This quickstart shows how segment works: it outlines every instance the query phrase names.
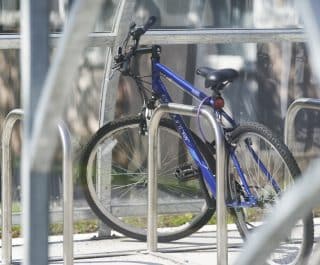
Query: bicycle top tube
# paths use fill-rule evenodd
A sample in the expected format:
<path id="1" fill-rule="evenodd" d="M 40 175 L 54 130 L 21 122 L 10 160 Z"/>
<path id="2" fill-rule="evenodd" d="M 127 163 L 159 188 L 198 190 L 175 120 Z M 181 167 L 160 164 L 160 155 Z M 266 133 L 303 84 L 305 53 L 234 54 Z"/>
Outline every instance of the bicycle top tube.
<path id="1" fill-rule="evenodd" d="M 193 96 L 197 98 L 201 101 L 208 97 L 207 95 L 198 89 L 193 86 L 187 81 L 182 78 L 176 74 L 174 72 L 164 65 L 158 62 L 155 62 L 153 65 L 155 71 L 158 71 L 168 78 L 172 80 L 184 90 Z M 211 98 L 210 104 L 213 104 L 213 100 Z"/>
<path id="2" fill-rule="evenodd" d="M 184 91 L 201 101 L 205 100 L 207 98 L 209 100 L 203 103 L 213 108 L 215 100 L 211 97 L 208 97 L 208 95 L 203 92 L 175 73 L 170 69 L 156 60 L 154 61 L 153 62 L 153 77 L 158 78 L 160 78 L 160 73 L 164 75 L 167 78 L 171 80 L 177 85 Z M 221 108 L 220 108 L 215 111 L 217 111 L 230 123 L 233 128 L 237 126 L 237 124 L 233 118 Z M 160 95 L 164 95 L 162 94 L 164 93 L 168 94 L 163 90 L 165 89 L 159 89 L 158 84 L 157 86 L 158 81 L 155 81 L 153 89 Z M 172 101 L 163 101 L 167 103 Z"/>

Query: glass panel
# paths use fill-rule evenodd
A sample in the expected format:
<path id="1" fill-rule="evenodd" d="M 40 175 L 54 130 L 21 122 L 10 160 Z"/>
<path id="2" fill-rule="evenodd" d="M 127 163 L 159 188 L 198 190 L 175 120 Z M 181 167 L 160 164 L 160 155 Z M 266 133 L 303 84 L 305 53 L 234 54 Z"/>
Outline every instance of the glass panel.
<path id="1" fill-rule="evenodd" d="M 101 89 L 104 78 L 104 67 L 106 56 L 106 48 L 94 47 L 96 48 L 88 48 L 85 53 L 72 89 L 72 96 L 67 101 L 64 119 L 70 129 L 72 136 L 73 147 L 77 154 L 77 150 L 87 142 L 89 138 L 98 128 Z M 17 108 L 21 108 L 21 104 L 20 100 L 21 94 L 20 69 L 20 59 L 19 50 L 0 50 L 0 129 L 2 133 L 5 116 L 12 110 Z M 14 129 L 12 137 L 11 146 L 13 154 L 13 200 L 19 201 L 21 196 L 20 177 L 20 162 L 21 142 L 19 126 Z M 60 200 L 62 195 L 61 174 L 61 153 L 56 156 L 55 166 L 52 171 L 52 176 L 50 179 L 50 198 L 53 205 L 60 205 L 57 200 Z M 80 187 L 76 186 L 75 190 L 77 199 L 83 195 L 80 191 Z M 15 205 L 20 205 L 18 201 Z"/>
<path id="2" fill-rule="evenodd" d="M 230 85 L 224 89 L 223 93 L 226 103 L 226 108 L 238 122 L 249 121 L 256 121 L 266 125 L 279 135 L 283 135 L 284 118 L 288 107 L 295 99 L 303 97 L 320 98 L 320 89 L 311 71 L 306 46 L 302 43 L 279 42 L 275 43 L 222 44 L 216 45 L 168 45 L 162 47 L 161 62 L 211 96 L 211 90 L 204 88 L 204 82 L 203 78 L 195 74 L 196 67 L 207 66 L 215 69 L 228 68 L 233 68 L 239 71 L 240 77 Z M 298 152 L 303 153 L 312 149 L 313 154 L 320 155 L 320 112 L 309 111 L 307 115 L 304 111 L 298 115 L 296 122 L 296 131 L 298 143 Z M 117 103 L 117 117 L 126 114 L 140 112 L 141 102 L 136 99 L 140 97 L 132 81 L 126 77 L 122 77 L 119 87 L 119 95 Z M 198 101 L 192 99 L 171 83 L 165 81 L 169 93 L 176 102 L 198 105 Z M 149 56 L 142 56 L 138 64 L 138 75 L 145 76 L 150 75 Z M 306 161 L 301 160 L 301 167 L 305 168 Z M 124 87 L 127 92 L 120 94 Z M 197 130 L 197 124 L 193 123 L 194 129 Z M 150 78 L 144 79 L 150 82 Z"/>
<path id="3" fill-rule="evenodd" d="M 154 15 L 159 18 L 155 27 L 159 29 L 194 28 L 290 28 L 301 27 L 300 21 L 293 4 L 293 0 L 249 0 L 245 1 L 241 0 L 177 0 L 173 1 L 167 0 L 136 0 L 136 7 L 135 20 L 140 23 L 144 22 L 150 15 Z"/>
<path id="4" fill-rule="evenodd" d="M 177 0 L 173 1 L 167 0 L 136 0 L 135 7 L 135 13 L 132 18 L 139 24 L 143 23 L 149 16 L 155 15 L 158 19 L 154 29 L 184 29 L 207 28 L 292 28 L 301 27 L 302 25 L 294 7 L 292 0 L 249 0 L 245 1 L 241 0 Z M 20 28 L 20 0 L 4 0 L 0 2 L 0 33 L 14 33 L 19 32 Z M 50 21 L 50 28 L 52 32 L 61 32 L 70 8 L 72 0 L 51 0 Z M 116 11 L 120 1 L 114 0 L 109 0 L 105 2 L 95 28 L 95 32 L 111 32 L 115 18 Z"/>
<path id="5" fill-rule="evenodd" d="M 222 94 L 226 102 L 226 110 L 233 115 L 237 122 L 254 121 L 259 122 L 267 126 L 283 140 L 284 120 L 288 107 L 295 99 L 303 97 L 320 98 L 319 84 L 312 72 L 307 49 L 304 43 L 279 42 L 275 43 L 220 44 L 216 45 L 162 45 L 161 62 L 211 96 L 211 89 L 204 89 L 204 78 L 195 75 L 196 68 L 202 66 L 208 66 L 215 69 L 228 68 L 233 68 L 239 71 L 240 75 L 232 84 L 225 88 Z M 320 111 L 309 111 L 300 111 L 295 121 L 294 128 L 288 128 L 295 137 L 295 141 L 290 143 L 290 149 L 293 153 L 302 171 L 306 169 L 314 159 L 320 157 Z M 116 118 L 125 115 L 141 112 L 141 102 L 136 87 L 130 78 L 122 76 L 118 89 L 117 107 Z M 169 93 L 175 102 L 198 105 L 199 101 L 193 100 L 188 94 L 184 93 L 170 82 L 164 81 Z M 150 75 L 150 69 L 149 56 L 142 56 L 137 63 L 137 75 L 146 76 Z M 197 119 L 191 119 L 190 124 L 193 131 L 200 133 Z M 202 127 L 207 139 L 214 139 L 204 123 Z M 320 208 L 314 210 L 315 216 L 320 217 Z M 150 77 L 144 79 L 150 82 Z M 173 145 L 167 143 L 168 148 Z"/>
<path id="6" fill-rule="evenodd" d="M 91 47 L 86 50 L 82 63 L 79 68 L 78 76 L 75 82 L 75 85 L 72 90 L 72 97 L 69 98 L 66 104 L 67 107 L 66 112 L 66 119 L 69 125 L 69 128 L 75 137 L 79 138 L 78 142 L 82 145 L 87 142 L 88 138 L 99 128 L 99 115 L 101 91 L 104 79 L 104 70 L 107 51 L 106 47 Z"/>
<path id="7" fill-rule="evenodd" d="M 51 0 L 50 23 L 51 32 L 62 32 L 64 24 L 67 18 L 69 10 L 70 10 L 72 2 L 77 0 Z M 112 31 L 114 19 L 115 17 L 117 6 L 119 3 L 119 1 L 113 0 L 106 0 L 101 8 L 101 12 L 97 19 L 96 25 L 93 32 L 108 32 Z"/>
<path id="8" fill-rule="evenodd" d="M 3 33 L 15 33 L 19 31 L 20 17 L 19 11 L 20 7 L 20 1 L 18 0 L 4 0 L 0 2 L 0 32 Z"/>
<path id="9" fill-rule="evenodd" d="M 20 0 L 2 0 L 0 3 L 0 33 L 18 33 L 20 30 Z M 72 0 L 51 0 L 51 4 L 49 16 L 50 28 L 51 32 L 61 32 L 68 15 L 68 10 L 69 12 L 71 6 Z M 104 2 L 101 13 L 98 18 L 94 31 L 99 32 L 109 32 L 112 30 L 114 18 L 119 1 L 113 0 L 109 0 Z"/>
<path id="10" fill-rule="evenodd" d="M 111 32 L 113 29 L 114 23 L 116 18 L 115 16 L 117 13 L 117 9 L 120 2 L 119 0 L 107 0 L 108 1 L 105 1 L 103 7 L 102 5 L 101 13 L 98 18 L 94 31 L 97 32 Z"/>

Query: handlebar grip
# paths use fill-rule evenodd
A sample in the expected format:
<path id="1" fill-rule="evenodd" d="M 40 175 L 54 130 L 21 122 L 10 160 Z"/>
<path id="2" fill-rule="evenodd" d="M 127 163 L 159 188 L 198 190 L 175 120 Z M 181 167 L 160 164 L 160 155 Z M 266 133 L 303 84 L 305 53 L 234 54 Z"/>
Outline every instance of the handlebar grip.
<path id="1" fill-rule="evenodd" d="M 153 26 L 156 21 L 156 17 L 155 16 L 151 16 L 148 20 L 143 27 L 143 32 L 145 32 L 152 26 Z"/>
<path id="2" fill-rule="evenodd" d="M 128 75 L 130 67 L 130 62 L 129 60 L 125 60 L 122 65 L 121 68 L 121 70 L 122 74 L 127 75 Z"/>

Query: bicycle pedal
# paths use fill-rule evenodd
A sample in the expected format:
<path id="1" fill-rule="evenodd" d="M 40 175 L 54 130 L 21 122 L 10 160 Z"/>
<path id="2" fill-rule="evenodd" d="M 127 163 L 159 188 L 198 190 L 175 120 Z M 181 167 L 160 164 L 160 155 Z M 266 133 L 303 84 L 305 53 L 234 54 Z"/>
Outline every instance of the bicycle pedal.
<path id="1" fill-rule="evenodd" d="M 256 206 L 254 203 L 245 201 L 240 202 L 236 201 L 229 201 L 231 202 L 226 202 L 226 206 L 229 208 L 239 209 L 240 208 L 250 208 Z"/>
<path id="2" fill-rule="evenodd" d="M 200 174 L 199 170 L 192 165 L 190 164 L 186 165 L 184 165 L 180 167 L 177 168 L 175 172 L 175 175 L 178 180 L 183 182 L 198 178 L 200 175 Z"/>

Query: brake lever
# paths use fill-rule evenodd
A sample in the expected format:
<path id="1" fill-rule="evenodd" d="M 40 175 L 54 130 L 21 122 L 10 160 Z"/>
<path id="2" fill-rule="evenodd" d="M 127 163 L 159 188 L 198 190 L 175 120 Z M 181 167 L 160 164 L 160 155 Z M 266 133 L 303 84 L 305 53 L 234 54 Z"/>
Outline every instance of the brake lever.
<path id="1" fill-rule="evenodd" d="M 112 70 L 108 78 L 109 81 L 112 80 L 116 71 L 119 70 L 120 67 L 115 68 L 113 67 L 112 66 Z"/>
<path id="2" fill-rule="evenodd" d="M 120 70 L 122 62 L 118 62 L 120 63 L 115 63 L 111 68 L 112 71 L 111 72 L 108 78 L 109 82 L 114 76 L 115 72 Z"/>
<path id="3" fill-rule="evenodd" d="M 114 58 L 115 64 L 111 67 L 112 71 L 109 76 L 110 81 L 113 77 L 116 70 L 117 70 L 121 71 L 124 75 L 128 75 L 130 70 L 129 68 L 131 55 L 132 56 L 133 56 L 138 46 L 140 37 L 143 34 L 155 23 L 156 19 L 153 15 L 148 20 L 143 26 L 136 28 L 136 24 L 135 22 L 131 22 L 128 34 L 126 38 L 118 49 L 118 53 Z M 129 52 L 125 51 L 127 50 L 127 45 L 130 37 L 130 35 L 135 42 L 134 45 L 130 47 L 130 51 Z M 124 52 L 123 54 L 123 50 L 124 48 Z"/>
<path id="4" fill-rule="evenodd" d="M 132 21 L 129 26 L 129 31 L 133 30 L 136 26 L 136 23 L 133 21 Z"/>

